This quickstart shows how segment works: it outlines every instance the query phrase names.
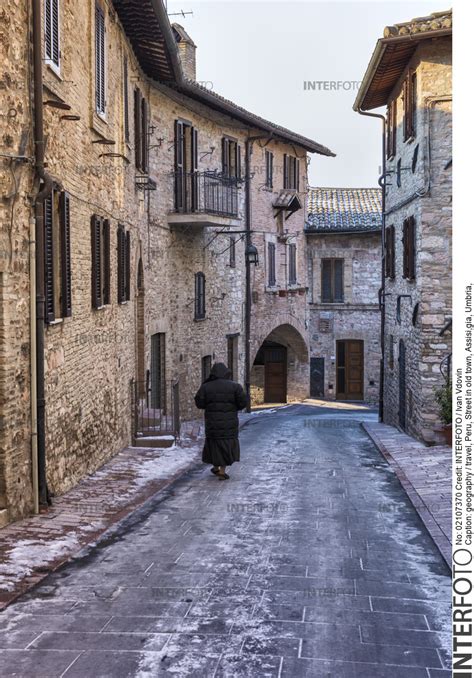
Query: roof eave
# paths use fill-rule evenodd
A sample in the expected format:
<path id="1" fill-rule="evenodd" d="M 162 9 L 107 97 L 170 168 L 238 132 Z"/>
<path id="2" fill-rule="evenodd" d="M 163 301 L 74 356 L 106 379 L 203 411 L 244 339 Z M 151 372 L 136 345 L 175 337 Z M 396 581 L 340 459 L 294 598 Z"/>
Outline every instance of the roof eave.
<path id="1" fill-rule="evenodd" d="M 380 234 L 382 230 L 381 225 L 378 229 L 362 230 L 352 230 L 348 229 L 344 230 L 338 229 L 324 229 L 318 230 L 311 227 L 305 226 L 304 232 L 308 235 L 375 235 Z"/>

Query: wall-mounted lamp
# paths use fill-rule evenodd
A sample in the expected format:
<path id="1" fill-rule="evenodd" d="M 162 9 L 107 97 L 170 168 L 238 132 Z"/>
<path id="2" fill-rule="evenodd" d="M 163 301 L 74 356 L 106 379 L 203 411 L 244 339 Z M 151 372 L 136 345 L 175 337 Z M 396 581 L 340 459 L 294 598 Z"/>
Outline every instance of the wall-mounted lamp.
<path id="1" fill-rule="evenodd" d="M 256 247 L 256 246 L 251 243 L 247 245 L 245 252 L 246 261 L 249 265 L 253 264 L 258 267 L 259 261 L 258 251 Z"/>

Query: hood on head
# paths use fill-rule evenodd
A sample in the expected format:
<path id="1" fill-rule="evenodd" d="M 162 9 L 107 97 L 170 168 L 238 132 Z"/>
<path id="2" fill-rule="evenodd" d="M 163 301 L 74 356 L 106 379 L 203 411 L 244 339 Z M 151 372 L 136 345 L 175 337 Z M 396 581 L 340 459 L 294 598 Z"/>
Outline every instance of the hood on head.
<path id="1" fill-rule="evenodd" d="M 211 369 L 210 376 L 219 379 L 229 379 L 231 375 L 230 369 L 223 363 L 215 363 Z"/>

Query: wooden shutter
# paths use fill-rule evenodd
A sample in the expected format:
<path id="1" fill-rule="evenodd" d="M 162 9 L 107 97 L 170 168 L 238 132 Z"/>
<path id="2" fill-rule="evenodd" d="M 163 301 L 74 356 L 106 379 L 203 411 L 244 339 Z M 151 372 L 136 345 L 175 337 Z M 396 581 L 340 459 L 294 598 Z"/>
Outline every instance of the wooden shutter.
<path id="1" fill-rule="evenodd" d="M 397 101 L 396 99 L 392 101 L 391 109 L 392 107 L 391 124 L 391 147 L 392 155 L 396 155 L 397 128 Z"/>
<path id="2" fill-rule="evenodd" d="M 300 189 L 300 161 L 299 159 L 295 159 L 295 180 L 294 187 L 298 192 Z"/>
<path id="3" fill-rule="evenodd" d="M 289 165 L 288 158 L 287 154 L 284 154 L 283 159 L 283 177 L 284 181 L 283 185 L 284 189 L 290 188 L 289 187 Z"/>
<path id="4" fill-rule="evenodd" d="M 237 161 L 236 159 L 237 172 L 236 174 L 237 178 L 241 179 L 242 177 L 241 156 L 241 146 L 237 144 Z"/>
<path id="5" fill-rule="evenodd" d="M 131 277 L 131 238 L 130 231 L 127 231 L 126 235 L 125 246 L 125 299 L 130 301 Z"/>
<path id="6" fill-rule="evenodd" d="M 138 170 L 141 170 L 142 164 L 142 153 L 143 147 L 142 136 L 141 113 L 141 94 L 139 89 L 135 87 L 134 94 L 134 131 L 135 153 L 135 165 Z"/>
<path id="7" fill-rule="evenodd" d="M 334 296 L 333 301 L 342 303 L 344 299 L 343 276 L 343 260 L 339 259 L 333 260 L 334 292 Z"/>
<path id="8" fill-rule="evenodd" d="M 229 145 L 229 140 L 223 137 L 222 142 L 222 169 L 223 175 L 227 177 L 229 176 L 230 168 Z"/>
<path id="9" fill-rule="evenodd" d="M 125 55 L 123 63 L 123 90 L 124 120 L 124 137 L 126 142 L 129 142 L 130 135 L 129 122 L 129 99 L 128 66 L 128 60 Z"/>
<path id="10" fill-rule="evenodd" d="M 416 136 L 416 132 L 417 124 L 416 126 L 417 106 L 417 76 L 416 72 L 412 72 L 410 82 L 410 102 L 411 108 L 410 123 L 411 127 L 410 134 L 412 137 Z"/>
<path id="11" fill-rule="evenodd" d="M 321 263 L 322 264 L 322 268 L 321 299 L 323 303 L 327 303 L 332 302 L 332 260 L 328 259 L 323 259 Z"/>
<path id="12" fill-rule="evenodd" d="M 231 268 L 235 268 L 236 264 L 236 241 L 235 236 L 231 236 L 230 238 L 229 257 L 229 264 Z"/>
<path id="13" fill-rule="evenodd" d="M 106 102 L 105 99 L 105 18 L 103 10 L 97 5 L 95 13 L 96 19 L 96 24 L 95 29 L 96 35 L 95 48 L 96 70 L 96 108 L 98 113 L 105 113 Z"/>
<path id="14" fill-rule="evenodd" d="M 59 37 L 59 0 L 45 0 L 44 10 L 45 14 L 44 41 L 45 39 L 45 57 L 55 65 L 59 67 L 60 56 Z"/>
<path id="15" fill-rule="evenodd" d="M 52 60 L 52 27 L 51 12 L 52 8 L 53 0 L 45 0 L 44 11 L 45 9 L 45 26 L 44 30 L 45 48 L 45 55 L 47 59 Z"/>
<path id="16" fill-rule="evenodd" d="M 408 275 L 407 277 L 411 280 L 415 279 L 416 257 L 416 240 L 415 225 L 415 221 L 414 217 L 410 217 L 408 220 L 407 230 L 408 228 L 408 245 L 407 249 L 408 267 Z"/>
<path id="17" fill-rule="evenodd" d="M 103 305 L 110 304 L 110 224 L 108 220 L 104 220 L 103 223 L 102 233 L 103 245 L 103 272 L 102 270 L 103 278 Z"/>
<path id="18" fill-rule="evenodd" d="M 200 272 L 195 275 L 195 318 L 200 319 L 204 318 L 206 310 L 205 307 L 205 278 L 204 273 Z"/>
<path id="19" fill-rule="evenodd" d="M 390 103 L 387 108 L 386 136 L 386 157 L 389 158 L 392 156 L 392 146 L 391 148 L 392 140 L 392 135 L 391 131 L 392 127 L 392 108 Z"/>
<path id="20" fill-rule="evenodd" d="M 395 227 L 391 225 L 390 234 L 390 276 L 393 280 L 395 277 L 395 267 L 396 263 L 395 254 Z"/>
<path id="21" fill-rule="evenodd" d="M 184 125 L 181 121 L 177 120 L 175 122 L 175 139 L 174 143 L 175 149 L 175 209 L 180 212 L 184 211 L 185 199 L 185 188 L 184 165 Z"/>
<path id="22" fill-rule="evenodd" d="M 55 276 L 54 265 L 53 223 L 54 213 L 54 191 L 44 200 L 44 223 L 45 271 L 45 321 L 48 323 L 55 321 L 54 274 Z"/>
<path id="23" fill-rule="evenodd" d="M 148 173 L 148 106 L 145 97 L 141 97 L 141 143 L 142 147 L 141 152 L 141 169 L 144 173 Z"/>
<path id="24" fill-rule="evenodd" d="M 289 284 L 296 284 L 296 244 L 290 244 L 289 247 Z"/>
<path id="25" fill-rule="evenodd" d="M 68 193 L 62 192 L 60 198 L 60 214 L 61 236 L 61 295 L 62 317 L 70 317 L 72 314 L 72 285 L 71 280 L 72 274 L 70 220 L 70 197 Z"/>
<path id="26" fill-rule="evenodd" d="M 92 297 L 92 306 L 97 309 L 103 305 L 103 294 L 101 280 L 101 268 L 102 264 L 101 259 L 101 238 L 102 220 L 96 215 L 91 216 L 91 251 L 92 273 L 91 283 Z"/>
<path id="27" fill-rule="evenodd" d="M 124 230 L 122 226 L 119 226 L 117 230 L 117 294 L 118 302 L 121 303 L 125 301 L 125 274 L 124 259 L 125 255 L 124 250 Z"/>

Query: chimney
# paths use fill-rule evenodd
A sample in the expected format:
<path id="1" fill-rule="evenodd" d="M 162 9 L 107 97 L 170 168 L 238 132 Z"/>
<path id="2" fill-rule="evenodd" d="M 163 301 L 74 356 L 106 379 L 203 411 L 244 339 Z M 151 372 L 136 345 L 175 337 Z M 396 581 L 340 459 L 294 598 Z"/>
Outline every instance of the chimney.
<path id="1" fill-rule="evenodd" d="M 183 71 L 185 78 L 195 81 L 196 79 L 196 45 L 181 25 L 174 23 L 172 26 L 175 38 L 178 45 L 179 53 Z"/>

